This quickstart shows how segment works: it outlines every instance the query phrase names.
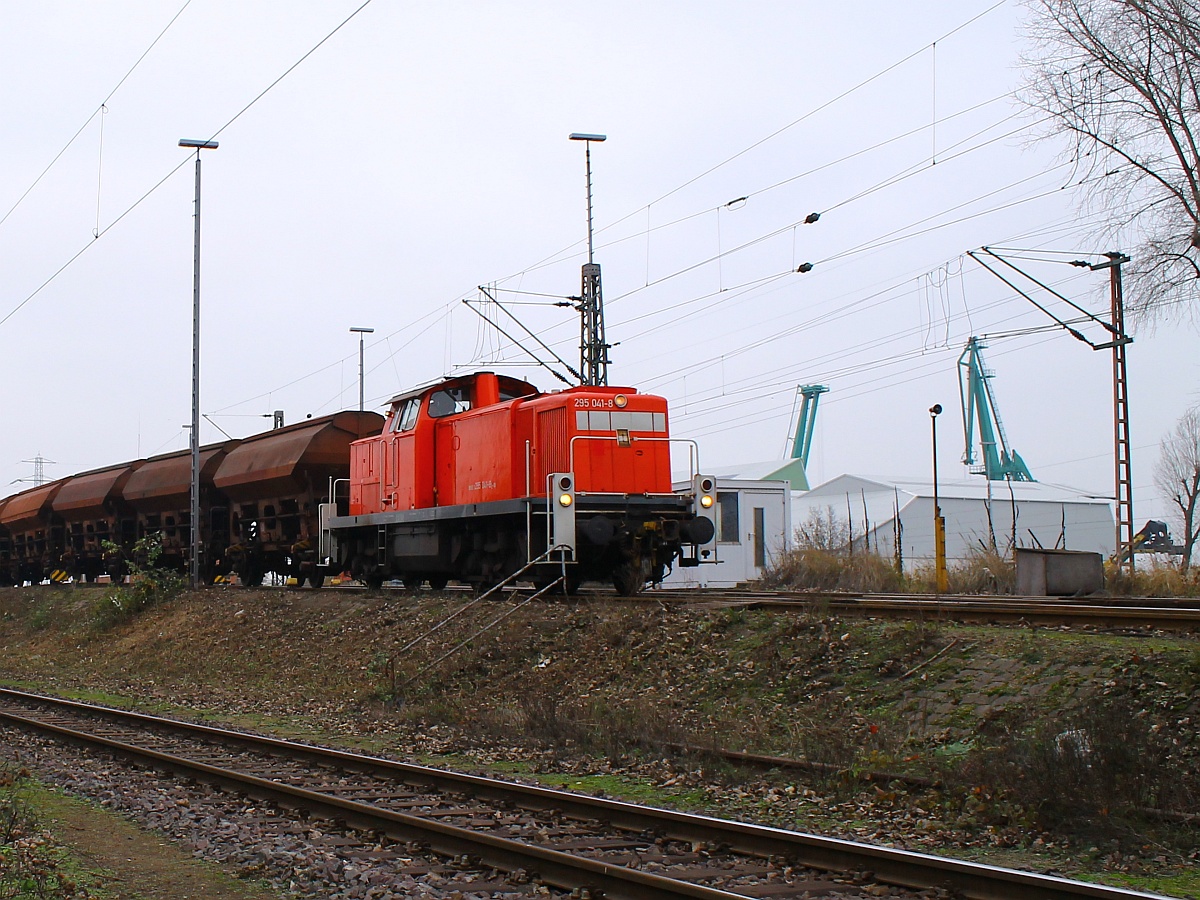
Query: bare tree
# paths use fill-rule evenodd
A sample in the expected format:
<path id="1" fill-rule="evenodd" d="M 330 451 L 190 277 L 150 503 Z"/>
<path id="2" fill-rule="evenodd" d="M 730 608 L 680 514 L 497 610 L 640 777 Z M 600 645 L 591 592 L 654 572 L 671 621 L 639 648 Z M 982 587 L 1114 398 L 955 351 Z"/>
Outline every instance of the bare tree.
<path id="1" fill-rule="evenodd" d="M 841 553 L 850 546 L 853 532 L 851 527 L 846 520 L 841 519 L 830 505 L 823 510 L 819 508 L 812 509 L 805 520 L 796 528 L 795 539 L 797 546 L 804 549 L 814 549 Z"/>
<path id="2" fill-rule="evenodd" d="M 1140 246 L 1103 247 L 1128 251 L 1134 260 L 1127 268 L 1127 301 L 1130 311 L 1151 318 L 1178 312 L 1200 315 L 1200 204 L 1200 0 L 1026 0 L 1032 14 L 1028 28 L 1037 48 L 1023 100 L 1045 114 L 1050 134 L 1070 141 L 1070 156 L 1077 166 L 1071 182 L 1087 186 L 1086 197 L 1107 219 L 1096 236 L 1109 241 L 1124 240 Z"/>
<path id="3" fill-rule="evenodd" d="M 1173 505 L 1174 524 L 1181 529 L 1182 564 L 1185 569 L 1189 566 L 1194 548 L 1200 536 L 1200 511 L 1197 506 L 1200 499 L 1200 408 L 1192 408 L 1181 417 L 1174 430 L 1162 439 L 1160 458 L 1155 470 L 1156 484 Z"/>

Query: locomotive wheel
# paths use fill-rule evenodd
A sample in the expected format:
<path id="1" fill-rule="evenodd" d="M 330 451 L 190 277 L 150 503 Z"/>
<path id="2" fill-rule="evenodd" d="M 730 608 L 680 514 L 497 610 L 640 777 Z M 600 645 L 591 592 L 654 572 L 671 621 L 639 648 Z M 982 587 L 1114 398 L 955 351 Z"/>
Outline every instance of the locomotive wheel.
<path id="1" fill-rule="evenodd" d="M 619 595 L 628 597 L 633 596 L 640 592 L 647 580 L 645 567 L 641 559 L 632 559 L 621 563 L 613 571 L 612 578 L 614 587 Z"/>
<path id="2" fill-rule="evenodd" d="M 323 585 L 325 578 L 325 574 L 321 572 L 315 572 L 308 575 L 308 580 L 314 590 L 320 589 Z"/>
<path id="3" fill-rule="evenodd" d="M 439 574 L 428 577 L 428 579 L 431 590 L 437 592 L 444 590 L 449 582 L 449 577 L 443 574 Z"/>

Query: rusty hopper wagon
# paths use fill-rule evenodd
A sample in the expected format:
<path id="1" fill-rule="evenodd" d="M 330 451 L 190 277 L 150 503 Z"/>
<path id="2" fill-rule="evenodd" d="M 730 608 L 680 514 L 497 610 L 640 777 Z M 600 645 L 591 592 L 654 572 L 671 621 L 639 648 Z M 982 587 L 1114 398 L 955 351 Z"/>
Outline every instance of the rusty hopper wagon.
<path id="1" fill-rule="evenodd" d="M 69 572 L 93 580 L 106 571 L 106 546 L 128 546 L 136 537 L 136 521 L 133 510 L 123 498 L 122 492 L 132 473 L 143 464 L 140 460 L 70 476 L 63 480 L 50 505 L 55 517 L 63 523 L 63 543 L 57 568 L 64 573 Z"/>
<path id="2" fill-rule="evenodd" d="M 261 583 L 265 571 L 272 571 L 318 582 L 315 554 L 319 506 L 328 496 L 333 484 L 348 479 L 351 442 L 380 430 L 384 419 L 374 412 L 340 412 L 243 439 L 207 446 L 201 449 L 201 570 L 206 580 L 235 571 L 247 585 Z M 116 579 L 126 574 L 136 540 L 158 534 L 164 547 L 159 563 L 185 571 L 189 563 L 191 464 L 189 451 L 182 451 L 74 475 L 0 500 L 0 580 L 10 583 L 37 582 L 57 574 L 91 580 L 105 572 Z"/>
<path id="3" fill-rule="evenodd" d="M 261 584 L 265 571 L 288 572 L 302 584 L 307 580 L 318 586 L 323 577 L 317 570 L 316 525 L 319 505 L 330 493 L 331 482 L 346 480 L 349 474 L 350 444 L 357 439 L 380 432 L 384 419 L 378 413 L 347 411 L 249 437 L 228 452 L 212 479 L 216 490 L 229 501 L 231 542 L 228 551 L 229 563 L 245 585 Z"/>
<path id="4" fill-rule="evenodd" d="M 190 451 L 185 450 L 150 458 L 132 474 L 124 488 L 124 499 L 136 513 L 136 532 L 139 537 L 156 533 L 161 536 L 162 546 L 161 564 L 182 571 L 187 569 L 190 545 L 190 512 L 191 458 Z M 214 489 L 213 476 L 227 454 L 239 442 L 230 442 L 202 447 L 200 453 L 200 494 L 203 513 L 200 540 L 203 551 L 201 571 L 206 582 L 224 571 L 225 551 L 229 543 L 228 504 Z"/>
<path id="5" fill-rule="evenodd" d="M 20 583 L 25 580 L 39 581 L 48 575 L 61 560 L 63 549 L 63 522 L 53 511 L 52 502 L 65 481 L 61 480 L 28 489 L 9 498 L 0 512 L 0 525 L 8 534 L 11 541 L 11 550 L 7 578 L 12 583 Z"/>

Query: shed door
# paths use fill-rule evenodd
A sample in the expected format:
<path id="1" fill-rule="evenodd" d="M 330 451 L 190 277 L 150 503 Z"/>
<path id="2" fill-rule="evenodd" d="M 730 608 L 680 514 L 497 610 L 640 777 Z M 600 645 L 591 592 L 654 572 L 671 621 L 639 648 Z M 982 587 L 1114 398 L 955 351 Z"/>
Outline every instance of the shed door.
<path id="1" fill-rule="evenodd" d="M 765 569 L 774 563 L 778 555 L 787 545 L 785 502 L 785 495 L 778 492 L 747 490 L 742 495 L 749 512 L 753 531 L 748 535 L 751 552 L 747 554 L 748 562 L 752 561 L 755 572 L 749 574 L 753 577 L 762 574 Z"/>

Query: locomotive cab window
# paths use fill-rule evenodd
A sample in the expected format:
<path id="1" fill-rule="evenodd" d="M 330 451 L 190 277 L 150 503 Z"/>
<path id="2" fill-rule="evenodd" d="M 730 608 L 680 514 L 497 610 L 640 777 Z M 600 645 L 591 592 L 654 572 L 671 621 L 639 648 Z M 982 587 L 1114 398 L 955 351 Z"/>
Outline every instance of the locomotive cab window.
<path id="1" fill-rule="evenodd" d="M 420 408 L 420 398 L 410 398 L 401 405 L 394 417 L 392 428 L 393 432 L 404 432 L 409 431 L 415 426 Z"/>
<path id="2" fill-rule="evenodd" d="M 471 410 L 470 390 L 466 387 L 450 387 L 435 392 L 429 396 L 428 412 L 431 418 L 440 418 Z"/>

